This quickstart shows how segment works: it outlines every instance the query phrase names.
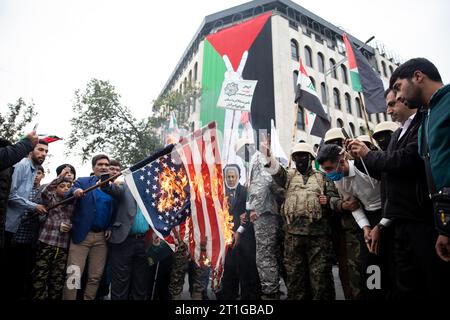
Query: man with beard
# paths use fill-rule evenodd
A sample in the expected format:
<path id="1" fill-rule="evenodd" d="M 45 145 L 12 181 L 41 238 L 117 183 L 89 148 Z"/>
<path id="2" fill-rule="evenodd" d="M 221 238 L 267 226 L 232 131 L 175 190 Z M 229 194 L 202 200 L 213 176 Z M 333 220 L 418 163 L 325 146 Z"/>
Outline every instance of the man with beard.
<path id="1" fill-rule="evenodd" d="M 89 177 L 79 177 L 74 183 L 72 187 L 66 194 L 66 198 L 73 196 L 77 199 L 72 219 L 71 239 L 68 256 L 67 267 L 67 278 L 64 286 L 63 295 L 63 300 L 76 300 L 77 289 L 80 289 L 80 279 L 86 265 L 88 271 L 87 282 L 84 294 L 84 300 L 93 300 L 96 296 L 98 288 L 104 269 L 107 253 L 107 242 L 111 235 L 112 223 L 114 219 L 113 213 L 116 212 L 116 201 L 109 195 L 104 192 L 99 188 L 87 193 L 84 190 L 96 185 L 100 180 L 109 177 L 109 170 L 110 162 L 109 157 L 103 154 L 99 154 L 92 158 L 92 167 L 93 175 Z M 87 265 L 86 261 L 89 256 L 89 261 Z"/>
<path id="2" fill-rule="evenodd" d="M 17 299 L 24 298 L 24 287 L 23 278 L 18 273 L 21 268 L 21 262 L 28 259 L 29 250 L 21 250 L 21 247 L 16 245 L 14 237 L 18 229 L 23 216 L 27 211 L 31 211 L 43 214 L 47 212 L 45 207 L 29 200 L 30 194 L 33 188 L 35 178 L 38 170 L 38 166 L 42 165 L 48 153 L 48 143 L 40 139 L 28 157 L 23 159 L 13 167 L 14 169 L 6 213 L 5 234 L 5 245 L 7 266 L 6 271 L 7 282 L 6 286 L 7 298 L 12 299 Z"/>
<path id="3" fill-rule="evenodd" d="M 390 85 L 397 93 L 397 99 L 405 100 L 408 107 L 413 108 L 422 107 L 428 113 L 422 121 L 419 133 L 419 152 L 426 161 L 429 188 L 430 194 L 440 193 L 450 198 L 450 142 L 449 133 L 450 113 L 449 109 L 450 103 L 450 85 L 444 85 L 438 70 L 431 62 L 423 58 L 414 58 L 399 66 L 391 76 Z M 433 202 L 436 214 L 435 221 L 439 234 L 437 238 L 435 248 L 439 257 L 446 262 L 450 262 L 450 216 L 449 203 L 445 209 L 435 196 Z"/>
<path id="4" fill-rule="evenodd" d="M 225 192 L 229 205 L 229 214 L 233 216 L 233 220 L 234 242 L 233 247 L 228 249 L 227 255 L 225 261 L 224 272 L 220 291 L 216 294 L 218 299 L 225 300 L 236 300 L 239 295 L 239 285 L 240 287 L 240 300 L 257 300 L 259 295 L 259 281 L 256 264 L 256 252 L 254 231 L 252 224 L 248 222 L 248 218 L 245 207 L 247 194 L 246 188 L 239 183 L 240 173 L 240 168 L 234 164 L 229 164 L 224 169 L 225 185 L 226 187 Z"/>
<path id="5" fill-rule="evenodd" d="M 266 170 L 271 173 L 275 183 L 284 189 L 285 200 L 282 206 L 281 211 L 285 220 L 285 235 L 284 244 L 285 250 L 284 259 L 287 275 L 288 299 L 335 300 L 335 291 L 332 270 L 331 249 L 332 251 L 330 217 L 331 213 L 330 209 L 335 209 L 339 200 L 335 186 L 327 180 L 324 174 L 312 168 L 312 162 L 316 156 L 312 146 L 306 143 L 297 143 L 290 154 L 295 164 L 295 168 L 287 170 L 280 166 L 278 162 L 271 156 L 267 142 L 262 142 L 262 153 L 266 154 L 271 167 Z"/>
<path id="6" fill-rule="evenodd" d="M 389 232 L 393 232 L 392 250 L 393 264 L 394 268 L 392 298 L 397 299 L 427 299 L 434 298 L 441 299 L 444 292 L 448 292 L 447 282 L 450 276 L 445 274 L 445 263 L 439 259 L 435 252 L 434 247 L 438 236 L 434 226 L 432 206 L 427 187 L 424 163 L 418 152 L 418 130 L 424 113 L 406 107 L 404 99 L 398 99 L 394 90 L 388 89 L 386 93 L 387 113 L 391 115 L 392 119 L 401 123 L 402 127 L 395 132 L 386 151 L 371 151 L 361 142 L 357 140 L 349 141 L 347 149 L 351 151 L 352 155 L 363 159 L 369 170 L 381 175 L 381 193 L 383 216 L 392 220 L 392 231 L 379 224 L 372 229 L 370 235 L 373 245 L 382 238 L 390 237 Z M 382 245 L 379 250 L 384 250 Z"/>

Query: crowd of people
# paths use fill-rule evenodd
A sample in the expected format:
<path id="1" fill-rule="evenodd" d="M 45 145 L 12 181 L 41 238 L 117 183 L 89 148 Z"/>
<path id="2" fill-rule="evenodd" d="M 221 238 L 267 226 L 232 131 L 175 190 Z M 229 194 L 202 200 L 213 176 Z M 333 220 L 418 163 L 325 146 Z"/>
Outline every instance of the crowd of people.
<path id="1" fill-rule="evenodd" d="M 304 141 L 297 142 L 291 150 L 289 166 L 285 167 L 270 153 L 270 141 L 265 136 L 257 145 L 248 139 L 239 139 L 234 147 L 245 166 L 245 179 L 241 179 L 241 167 L 228 163 L 223 170 L 226 197 L 233 220 L 234 239 L 226 255 L 221 285 L 214 293 L 218 300 L 275 300 L 281 297 L 281 279 L 286 284 L 288 300 L 332 300 L 336 298 L 332 267 L 337 264 L 345 298 L 349 300 L 446 299 L 450 298 L 450 134 L 450 89 L 450 85 L 444 85 L 436 67 L 423 57 L 406 61 L 393 72 L 385 95 L 387 112 L 394 122 L 379 123 L 372 137 L 349 138 L 341 128 L 329 129 L 318 150 Z M 166 251 L 157 261 L 150 259 L 146 237 L 151 229 L 125 181 L 113 180 L 96 189 L 99 181 L 116 175 L 122 170 L 120 163 L 103 154 L 92 157 L 92 176 L 77 178 L 74 166 L 62 163 L 56 170 L 56 177 L 47 185 L 40 184 L 45 175 L 43 166 L 50 146 L 33 132 L 14 145 L 5 140 L 0 140 L 0 199 L 2 266 L 1 277 L 4 299 L 91 300 L 109 298 L 113 300 L 181 300 L 186 274 L 188 274 L 191 300 L 208 299 L 207 289 L 210 273 L 208 267 L 200 267 L 192 260 L 184 238 L 178 240 L 175 252 L 161 246 Z"/>

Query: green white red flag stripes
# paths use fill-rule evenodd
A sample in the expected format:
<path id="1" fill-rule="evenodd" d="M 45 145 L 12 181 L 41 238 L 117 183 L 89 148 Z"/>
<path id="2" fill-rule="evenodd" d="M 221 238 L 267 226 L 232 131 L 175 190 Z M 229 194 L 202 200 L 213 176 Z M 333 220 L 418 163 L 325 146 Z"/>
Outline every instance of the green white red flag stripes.
<path id="1" fill-rule="evenodd" d="M 297 86 L 295 102 L 300 107 L 306 108 L 313 113 L 308 119 L 308 126 L 310 129 L 310 134 L 315 136 L 324 137 L 325 133 L 329 129 L 331 125 L 326 112 L 319 98 L 318 98 L 316 90 L 309 77 L 306 70 L 303 65 L 302 61 L 300 59 L 300 64 L 299 75 L 297 81 Z"/>

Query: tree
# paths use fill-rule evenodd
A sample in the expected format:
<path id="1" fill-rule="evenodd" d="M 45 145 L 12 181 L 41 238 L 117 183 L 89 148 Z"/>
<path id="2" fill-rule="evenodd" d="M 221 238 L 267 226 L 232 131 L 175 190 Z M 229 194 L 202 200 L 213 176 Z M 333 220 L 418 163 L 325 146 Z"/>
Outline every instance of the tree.
<path id="1" fill-rule="evenodd" d="M 120 96 L 116 91 L 115 87 L 107 81 L 93 79 L 88 82 L 85 90 L 76 90 L 73 108 L 75 115 L 71 120 L 72 131 L 66 145 L 68 149 L 68 153 L 78 152 L 84 162 L 97 153 L 105 153 L 120 161 L 123 166 L 129 166 L 143 159 L 161 146 L 158 136 L 157 125 L 154 118 L 148 118 L 137 120 L 131 113 L 129 109 L 120 103 Z"/>
<path id="2" fill-rule="evenodd" d="M 189 123 L 188 119 L 190 114 L 191 107 L 195 105 L 200 96 L 200 88 L 196 86 L 189 82 L 182 91 L 180 90 L 171 91 L 167 93 L 162 95 L 154 101 L 153 109 L 157 115 L 160 119 L 158 120 L 161 122 L 168 119 L 171 111 L 175 111 L 175 116 L 176 114 L 178 124 L 181 129 L 185 129 L 189 131 Z"/>
<path id="3" fill-rule="evenodd" d="M 34 101 L 28 104 L 20 97 L 15 104 L 9 103 L 8 106 L 8 113 L 2 114 L 0 112 L 0 137 L 8 140 L 14 143 L 22 136 L 24 135 L 23 128 L 32 121 L 33 117 L 38 114 L 34 111 L 35 106 Z"/>

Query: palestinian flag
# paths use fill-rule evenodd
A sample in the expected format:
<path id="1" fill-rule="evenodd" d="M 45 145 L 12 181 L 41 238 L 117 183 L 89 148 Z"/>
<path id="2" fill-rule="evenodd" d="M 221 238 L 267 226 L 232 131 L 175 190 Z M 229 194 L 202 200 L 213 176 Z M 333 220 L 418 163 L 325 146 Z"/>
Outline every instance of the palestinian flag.
<path id="1" fill-rule="evenodd" d="M 38 138 L 48 143 L 51 143 L 56 141 L 63 140 L 63 139 L 57 136 L 53 135 L 38 134 Z"/>
<path id="2" fill-rule="evenodd" d="M 383 83 L 379 76 L 373 69 L 369 62 L 358 49 L 355 49 L 349 40 L 346 34 L 344 32 L 343 38 L 346 49 L 347 57 L 349 63 L 350 75 L 353 91 L 362 92 L 364 96 L 366 110 L 368 114 L 385 112 L 386 111 L 384 95 L 384 88 Z"/>
<path id="3" fill-rule="evenodd" d="M 204 41 L 201 106 L 200 119 L 203 124 L 215 121 L 218 129 L 224 134 L 224 144 L 222 154 L 227 159 L 231 159 L 228 155 L 234 151 L 231 139 L 226 135 L 238 136 L 239 124 L 235 125 L 241 118 L 241 111 L 227 110 L 216 106 L 221 92 L 222 84 L 225 78 L 225 73 L 234 75 L 246 80 L 258 80 L 252 101 L 250 115 L 251 126 L 256 130 L 265 129 L 270 133 L 270 119 L 275 119 L 272 45 L 271 18 L 272 13 L 268 12 L 249 20 L 222 30 L 216 33 L 208 35 Z M 228 70 L 224 59 L 225 55 L 230 62 Z M 248 51 L 246 62 L 244 52 Z M 229 132 L 232 127 L 232 133 Z"/>
<path id="4" fill-rule="evenodd" d="M 297 82 L 297 87 L 295 101 L 299 106 L 309 110 L 309 115 L 305 114 L 305 121 L 307 124 L 307 133 L 323 138 L 327 130 L 329 130 L 331 126 L 328 116 L 322 104 L 317 95 L 316 89 L 312 83 L 300 59 L 300 70 Z"/>

